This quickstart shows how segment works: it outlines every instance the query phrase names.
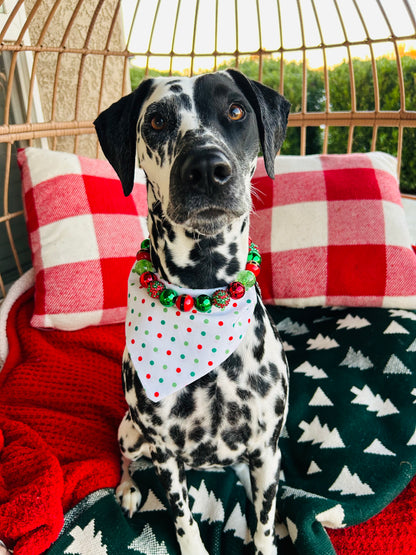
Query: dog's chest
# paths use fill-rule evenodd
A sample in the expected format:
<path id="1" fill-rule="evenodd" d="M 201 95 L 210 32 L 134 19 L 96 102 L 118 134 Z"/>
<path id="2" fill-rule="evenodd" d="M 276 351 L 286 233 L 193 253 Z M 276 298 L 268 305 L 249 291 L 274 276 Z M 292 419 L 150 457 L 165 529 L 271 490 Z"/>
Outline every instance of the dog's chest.
<path id="1" fill-rule="evenodd" d="M 123 367 L 125 393 L 133 420 L 140 429 L 147 443 L 171 451 L 191 467 L 226 465 L 245 459 L 247 451 L 254 451 L 257 442 L 260 448 L 265 443 L 274 441 L 275 429 L 283 414 L 287 392 L 286 366 L 280 342 L 275 336 L 263 306 L 259 304 L 255 314 L 253 325 L 248 329 L 241 345 L 222 365 L 180 392 L 169 396 L 159 403 L 152 402 L 147 397 L 132 365 L 127 359 Z"/>

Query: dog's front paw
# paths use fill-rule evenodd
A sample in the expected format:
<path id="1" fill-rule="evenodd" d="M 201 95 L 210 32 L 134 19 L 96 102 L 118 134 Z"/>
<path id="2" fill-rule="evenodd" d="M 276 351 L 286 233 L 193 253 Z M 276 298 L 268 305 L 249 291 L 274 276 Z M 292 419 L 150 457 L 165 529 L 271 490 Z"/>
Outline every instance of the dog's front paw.
<path id="1" fill-rule="evenodd" d="M 116 489 L 116 497 L 119 503 L 123 510 L 127 513 L 130 518 L 137 512 L 141 504 L 142 496 L 137 486 L 133 480 L 131 479 L 122 481 Z"/>

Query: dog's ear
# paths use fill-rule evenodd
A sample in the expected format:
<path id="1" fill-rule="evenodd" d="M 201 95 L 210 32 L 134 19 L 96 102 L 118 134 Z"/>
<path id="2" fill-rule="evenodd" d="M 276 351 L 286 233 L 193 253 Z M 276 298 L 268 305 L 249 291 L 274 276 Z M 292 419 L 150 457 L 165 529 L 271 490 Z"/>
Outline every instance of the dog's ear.
<path id="1" fill-rule="evenodd" d="M 136 90 L 130 94 L 123 97 L 101 113 L 94 122 L 99 141 L 104 154 L 115 170 L 119 177 L 122 185 L 125 196 L 129 195 L 133 189 L 136 154 L 137 130 L 137 124 L 141 106 L 148 95 L 152 84 L 152 78 L 142 82 Z"/>
<path id="2" fill-rule="evenodd" d="M 250 103 L 256 115 L 260 142 L 263 153 L 266 171 L 271 178 L 275 177 L 274 162 L 277 153 L 280 149 L 285 137 L 288 117 L 290 108 L 290 103 L 281 95 L 271 88 L 253 80 L 249 79 L 243 74 L 237 70 L 229 69 L 227 71 Z"/>

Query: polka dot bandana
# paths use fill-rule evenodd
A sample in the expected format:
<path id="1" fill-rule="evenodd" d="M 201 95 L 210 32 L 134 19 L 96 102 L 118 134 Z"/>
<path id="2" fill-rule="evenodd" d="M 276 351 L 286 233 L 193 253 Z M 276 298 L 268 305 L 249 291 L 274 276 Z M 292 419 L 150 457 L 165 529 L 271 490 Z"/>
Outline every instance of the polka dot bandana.
<path id="1" fill-rule="evenodd" d="M 128 305 L 126 321 L 126 343 L 131 360 L 148 397 L 157 402 L 170 394 L 179 390 L 202 377 L 225 361 L 238 347 L 252 319 L 256 300 L 255 287 L 248 289 L 242 299 L 236 300 L 232 299 L 227 308 L 223 310 L 213 307 L 210 312 L 202 313 L 194 309 L 188 312 L 179 311 L 176 307 L 165 307 L 156 299 L 151 298 L 140 284 L 139 275 L 131 271 L 128 284 Z M 189 294 L 195 297 L 201 294 L 211 295 L 216 289 L 204 290 L 192 290 L 179 288 L 165 282 L 166 286 L 180 294 Z"/>

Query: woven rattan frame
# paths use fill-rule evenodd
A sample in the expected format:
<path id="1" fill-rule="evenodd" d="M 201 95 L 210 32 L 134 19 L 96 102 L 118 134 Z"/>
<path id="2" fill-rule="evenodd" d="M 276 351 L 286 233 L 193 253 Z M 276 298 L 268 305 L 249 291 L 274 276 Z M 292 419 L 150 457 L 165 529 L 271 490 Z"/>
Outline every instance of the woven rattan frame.
<path id="1" fill-rule="evenodd" d="M 133 29 L 126 29 L 124 41 L 121 29 L 120 0 L 0 0 L 0 6 L 6 13 L 0 15 L 0 56 L 8 56 L 8 70 L 3 84 L 5 101 L 3 123 L 0 127 L 0 142 L 5 148 L 0 165 L 0 179 L 3 183 L 3 208 L 0 214 L 0 234 L 6 234 L 18 275 L 24 271 L 12 229 L 13 220 L 23 220 L 23 209 L 10 209 L 10 172 L 15 160 L 16 145 L 35 144 L 42 138 L 44 146 L 90 156 L 100 156 L 92 122 L 98 113 L 110 103 L 129 91 L 129 59 L 134 55 L 146 56 L 146 73 L 153 57 L 164 56 L 170 59 L 170 72 L 174 60 L 181 56 L 189 60 L 188 74 L 193 74 L 196 59 L 202 55 L 195 51 L 195 39 L 191 51 L 185 54 L 174 51 L 175 37 L 180 31 L 177 26 L 181 0 L 178 0 L 172 44 L 166 52 L 152 51 L 156 19 L 161 16 L 162 0 L 156 0 L 155 16 L 146 49 L 135 53 L 130 47 Z M 319 20 L 317 6 L 320 0 L 293 0 L 298 12 L 302 40 L 300 46 L 289 48 L 284 47 L 281 11 L 282 0 L 275 0 L 280 23 L 276 29 L 280 45 L 276 50 L 268 50 L 262 46 L 261 26 L 258 25 L 259 49 L 248 52 L 239 50 L 238 39 L 233 52 L 219 52 L 217 30 L 215 30 L 215 50 L 211 53 L 215 66 L 224 56 L 234 58 L 237 68 L 241 59 L 250 56 L 259 60 L 258 79 L 262 80 L 264 59 L 272 55 L 283 61 L 287 56 L 297 52 L 303 65 L 302 102 L 300 111 L 290 115 L 289 125 L 301 129 L 300 154 L 306 154 L 306 129 L 311 126 L 324 126 L 323 153 L 328 151 L 328 126 L 344 126 L 349 127 L 347 152 L 352 152 L 354 131 L 358 127 L 372 127 L 372 150 L 376 150 L 377 134 L 379 127 L 396 127 L 398 131 L 397 157 L 399 172 L 402 160 L 403 129 L 416 127 L 416 109 L 406 109 L 406 94 L 401 61 L 400 43 L 416 38 L 416 7 L 413 0 L 372 0 L 389 30 L 389 36 L 373 38 L 370 34 L 362 8 L 362 0 L 349 0 L 362 24 L 366 36 L 358 42 L 349 39 L 340 8 L 345 0 L 329 0 L 337 13 L 342 30 L 337 43 L 325 44 L 323 23 Z M 389 42 L 393 48 L 400 91 L 400 108 L 397 112 L 380 110 L 380 95 L 375 52 L 376 44 Z M 331 111 L 327 56 L 328 48 L 345 47 L 350 77 L 351 107 L 349 111 Z M 370 53 L 373 74 L 375 110 L 365 112 L 357 110 L 352 49 L 361 44 L 366 45 Z M 312 50 L 320 50 L 322 54 L 326 96 L 324 112 L 307 112 L 307 56 Z M 30 68 L 24 101 L 26 115 L 22 121 L 13 121 L 11 108 L 18 74 L 19 60 L 26 55 L 30 55 Z M 410 32 L 400 37 L 395 33 L 384 7 L 387 1 L 399 4 L 408 18 Z M 310 2 L 319 32 L 320 43 L 312 46 L 305 39 L 303 6 L 305 1 Z M 39 82 L 48 93 L 40 96 L 44 121 L 34 121 L 33 116 Z M 218 19 L 218 0 L 195 0 L 195 18 L 192 24 L 194 40 L 197 32 L 197 15 L 201 2 L 208 1 L 215 3 Z M 280 93 L 285 94 L 284 64 L 280 63 Z M 233 3 L 236 15 L 245 3 L 238 0 L 228 0 Z M 68 80 L 68 67 L 64 66 L 69 59 L 73 62 L 72 80 Z M 0 296 L 5 296 L 6 284 L 0 273 Z M 71 110 L 61 113 L 61 106 L 71 103 Z M 263 0 L 255 0 L 258 16 Z M 139 7 L 146 0 L 136 0 L 136 14 Z M 22 21 L 22 9 L 26 15 Z M 20 24 L 15 25 L 20 15 Z"/>

